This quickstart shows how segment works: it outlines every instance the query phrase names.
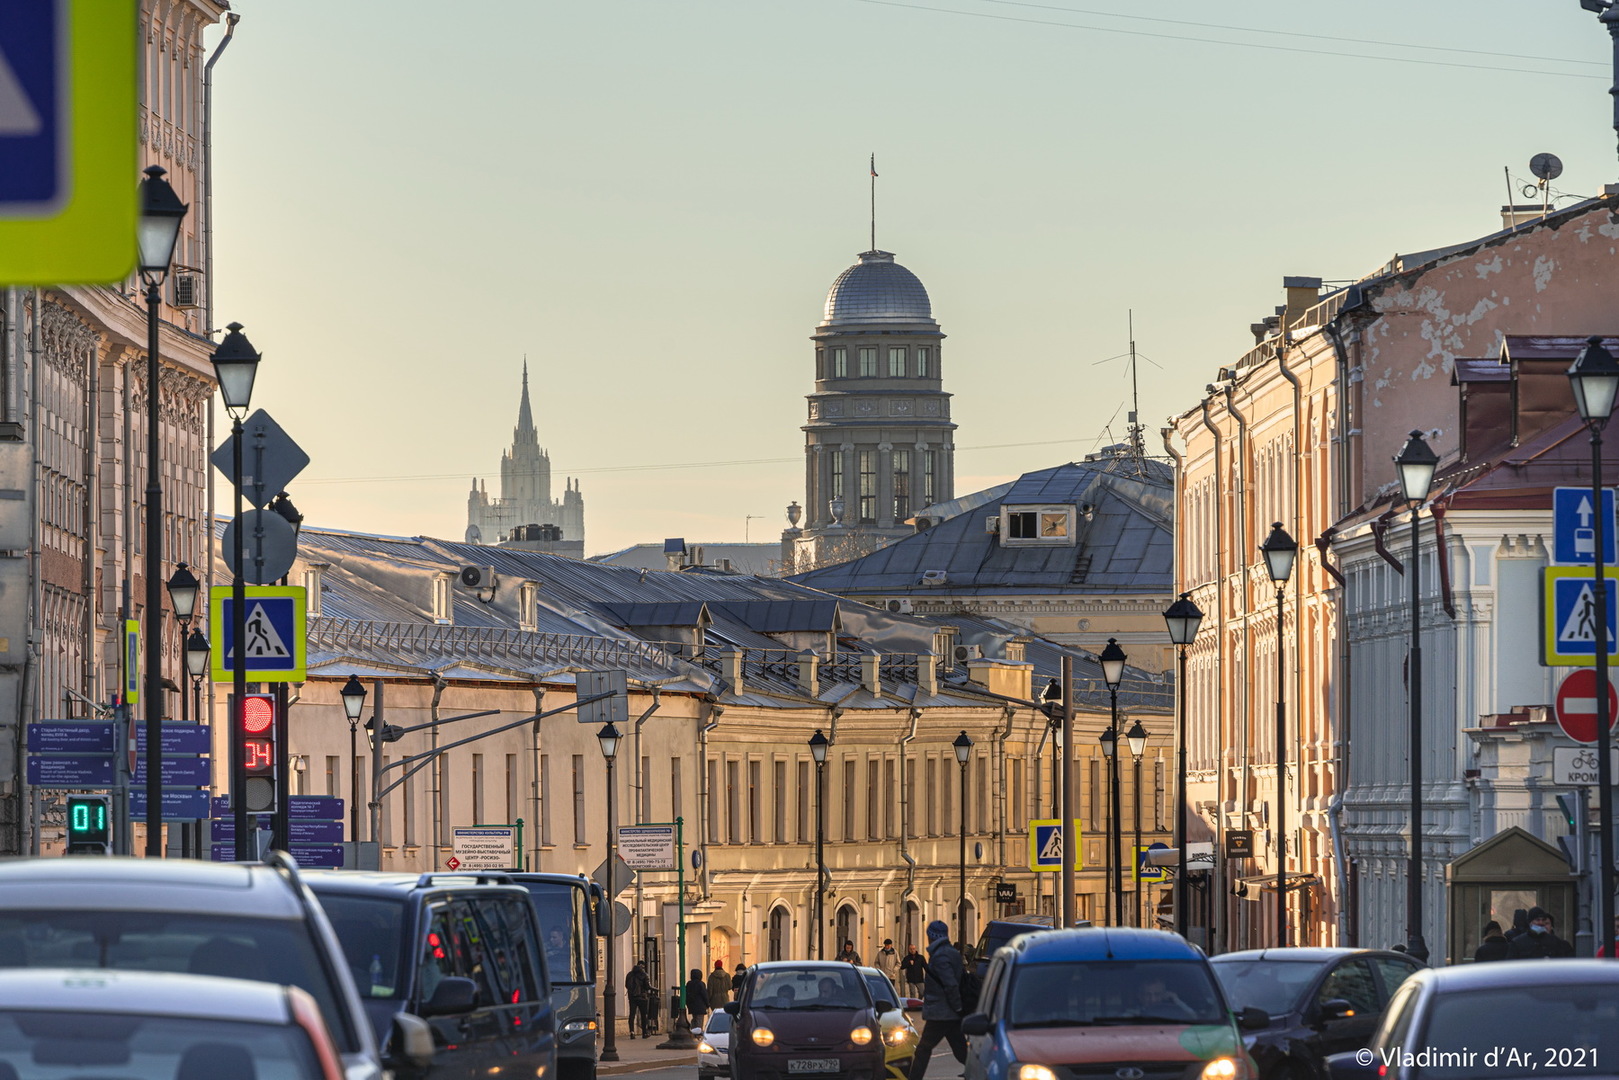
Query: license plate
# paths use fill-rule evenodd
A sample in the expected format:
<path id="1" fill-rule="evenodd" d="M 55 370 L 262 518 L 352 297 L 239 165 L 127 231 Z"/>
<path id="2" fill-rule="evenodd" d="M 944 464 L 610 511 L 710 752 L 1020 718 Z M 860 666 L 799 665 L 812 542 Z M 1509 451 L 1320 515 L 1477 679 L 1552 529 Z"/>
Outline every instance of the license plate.
<path id="1" fill-rule="evenodd" d="M 817 1058 L 813 1059 L 788 1059 L 788 1073 L 834 1073 L 839 1071 L 839 1061 L 835 1059 Z"/>

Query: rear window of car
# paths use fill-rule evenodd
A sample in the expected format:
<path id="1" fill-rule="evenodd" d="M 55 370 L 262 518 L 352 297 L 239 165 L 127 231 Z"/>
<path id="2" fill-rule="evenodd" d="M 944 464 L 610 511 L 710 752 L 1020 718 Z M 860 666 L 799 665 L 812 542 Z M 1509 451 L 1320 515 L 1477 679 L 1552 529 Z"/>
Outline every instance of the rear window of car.
<path id="1" fill-rule="evenodd" d="M 707 1019 L 705 1023 L 705 1033 L 725 1033 L 731 1031 L 731 1015 L 721 1010 L 716 1010 Z"/>
<path id="2" fill-rule="evenodd" d="M 879 973 L 875 974 L 864 974 L 868 989 L 875 1001 L 885 1000 L 898 1004 L 900 996 L 885 975 Z"/>
<path id="3" fill-rule="evenodd" d="M 1257 1008 L 1273 1016 L 1285 1014 L 1296 1008 L 1304 994 L 1320 972 L 1322 966 L 1319 961 L 1291 960 L 1248 959 L 1244 960 L 1221 960 L 1210 964 L 1228 999 L 1234 1009 Z"/>
<path id="4" fill-rule="evenodd" d="M 1103 960 L 1099 961 L 1018 963 L 1012 970 L 1006 1019 L 1013 1028 L 1165 1024 L 1228 1025 L 1232 1022 L 1205 960 L 1159 960 L 1137 961 Z"/>
<path id="5" fill-rule="evenodd" d="M 403 993 L 406 980 L 401 977 L 401 964 L 405 961 L 401 941 L 404 907 L 402 900 L 369 897 L 322 891 L 317 888 L 317 896 L 342 947 L 353 978 L 362 998 L 391 999 Z"/>
<path id="6" fill-rule="evenodd" d="M 1591 1075 L 1597 1073 L 1612 1074 L 1612 1062 L 1619 1061 L 1619 982 L 1497 987 L 1459 992 L 1436 992 L 1430 996 L 1425 1031 L 1419 1034 L 1420 1045 L 1402 1048 L 1411 1051 L 1428 1050 L 1428 1058 L 1419 1060 L 1411 1075 L 1438 1080 L 1498 1080 L 1505 1072 L 1541 1076 Z M 1510 1061 L 1504 1054 L 1491 1061 L 1486 1051 L 1493 1047 L 1516 1048 L 1520 1054 Z"/>
<path id="7" fill-rule="evenodd" d="M 208 1019 L 56 1011 L 6 1010 L 0 1014 L 0 1071 L 16 1077 L 106 1075 L 241 1077 L 255 1075 L 276 1080 L 318 1080 L 323 1074 L 308 1035 L 298 1026 Z"/>
<path id="8" fill-rule="evenodd" d="M 346 1011 L 338 1006 L 339 995 L 315 945 L 309 924 L 302 921 L 193 913 L 129 912 L 110 907 L 96 910 L 0 910 L 0 968 L 100 968 L 203 974 L 297 986 L 313 996 L 339 1048 L 348 1053 L 361 1048 Z"/>
<path id="9" fill-rule="evenodd" d="M 845 1010 L 866 1008 L 869 1004 L 867 992 L 860 975 L 853 967 L 833 968 L 822 967 L 805 969 L 785 968 L 757 972 L 749 997 L 750 1008 L 780 1010 L 833 1009 Z"/>

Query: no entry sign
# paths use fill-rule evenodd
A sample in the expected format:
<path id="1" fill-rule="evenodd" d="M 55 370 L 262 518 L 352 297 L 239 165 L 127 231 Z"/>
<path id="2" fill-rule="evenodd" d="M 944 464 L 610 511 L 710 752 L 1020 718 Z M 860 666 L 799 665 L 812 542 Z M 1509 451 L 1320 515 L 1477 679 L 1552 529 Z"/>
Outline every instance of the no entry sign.
<path id="1" fill-rule="evenodd" d="M 1571 672 L 1558 687 L 1555 704 L 1556 718 L 1563 731 L 1575 741 L 1588 744 L 1595 743 L 1598 737 L 1597 716 L 1597 683 L 1594 669 L 1580 668 Z M 1619 719 L 1619 694 L 1616 690 L 1610 673 L 1608 692 L 1610 731 L 1615 719 Z"/>

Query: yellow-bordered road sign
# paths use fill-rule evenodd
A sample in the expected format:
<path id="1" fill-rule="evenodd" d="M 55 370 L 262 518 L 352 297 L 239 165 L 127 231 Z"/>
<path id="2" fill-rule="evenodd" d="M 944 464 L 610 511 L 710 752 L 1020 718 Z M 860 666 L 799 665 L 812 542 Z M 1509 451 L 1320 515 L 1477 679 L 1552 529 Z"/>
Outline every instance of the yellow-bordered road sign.
<path id="1" fill-rule="evenodd" d="M 302 681 L 306 674 L 306 589 L 301 586 L 246 586 L 247 631 L 246 636 L 247 680 L 254 682 Z M 216 644 L 211 653 L 211 675 L 215 682 L 228 682 L 234 678 L 234 626 L 232 586 L 214 586 L 210 591 L 210 637 Z"/>
<path id="2" fill-rule="evenodd" d="M 1061 819 L 1030 820 L 1028 824 L 1029 858 L 1029 868 L 1034 871 L 1061 871 L 1063 863 Z M 1081 820 L 1076 818 L 1073 823 L 1075 846 L 1074 866 L 1076 870 L 1083 868 L 1083 833 Z"/>
<path id="3" fill-rule="evenodd" d="M 1594 567 L 1552 566 L 1543 569 L 1542 607 L 1541 663 L 1546 666 L 1581 666 L 1593 664 L 1596 653 L 1596 637 Z M 1619 567 L 1604 567 L 1607 591 L 1608 655 L 1619 655 L 1619 635 L 1615 629 L 1619 622 Z"/>

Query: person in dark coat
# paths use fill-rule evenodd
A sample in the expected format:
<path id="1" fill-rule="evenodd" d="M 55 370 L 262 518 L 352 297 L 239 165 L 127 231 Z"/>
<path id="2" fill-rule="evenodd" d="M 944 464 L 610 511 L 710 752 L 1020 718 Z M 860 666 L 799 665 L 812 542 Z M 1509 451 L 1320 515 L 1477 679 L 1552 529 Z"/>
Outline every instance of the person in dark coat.
<path id="1" fill-rule="evenodd" d="M 1512 928 L 1505 931 L 1504 936 L 1509 943 L 1514 941 L 1528 932 L 1529 924 L 1528 913 L 1526 909 L 1515 909 Z"/>
<path id="2" fill-rule="evenodd" d="M 1508 959 L 1568 958 L 1574 955 L 1572 944 L 1554 934 L 1552 917 L 1543 907 L 1535 906 L 1527 912 L 1528 932 L 1511 942 L 1509 946 Z"/>
<path id="3" fill-rule="evenodd" d="M 909 944 L 905 955 L 901 958 L 899 966 L 904 980 L 907 994 L 913 998 L 922 998 L 927 969 L 927 961 L 918 951 L 915 944 Z"/>
<path id="4" fill-rule="evenodd" d="M 958 1062 L 966 1064 L 967 1044 L 961 1029 L 961 1021 L 964 1012 L 960 989 L 964 968 L 961 953 L 949 942 L 949 930 L 944 922 L 936 920 L 927 926 L 929 950 L 924 987 L 922 1016 L 924 1025 L 908 1074 L 908 1080 L 921 1080 L 925 1076 L 932 1053 L 940 1041 L 947 1041 Z"/>
<path id="5" fill-rule="evenodd" d="M 695 1029 L 701 1029 L 710 1008 L 706 984 L 700 969 L 692 968 L 685 988 L 686 1004 L 690 1019 L 690 1026 Z"/>
<path id="6" fill-rule="evenodd" d="M 738 963 L 731 978 L 731 994 L 733 1000 L 740 1000 L 741 991 L 746 976 L 747 968 L 745 964 Z"/>
<path id="7" fill-rule="evenodd" d="M 629 1005 L 628 1034 L 633 1039 L 638 1022 L 642 1037 L 650 1037 L 649 1000 L 652 996 L 652 985 L 643 961 L 637 961 L 625 978 L 626 995 Z"/>
<path id="8" fill-rule="evenodd" d="M 1503 934 L 1500 924 L 1492 919 L 1484 926 L 1481 943 L 1475 951 L 1473 958 L 1475 962 L 1488 962 L 1506 960 L 1511 946 Z"/>

